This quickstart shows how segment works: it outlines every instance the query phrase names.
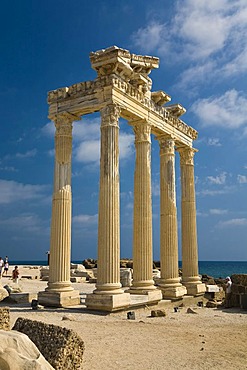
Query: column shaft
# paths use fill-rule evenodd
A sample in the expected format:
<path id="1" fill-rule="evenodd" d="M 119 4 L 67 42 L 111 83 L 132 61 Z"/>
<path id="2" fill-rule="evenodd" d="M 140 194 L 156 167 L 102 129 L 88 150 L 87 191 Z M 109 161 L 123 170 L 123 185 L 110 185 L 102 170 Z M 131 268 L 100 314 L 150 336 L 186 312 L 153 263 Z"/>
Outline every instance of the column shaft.
<path id="1" fill-rule="evenodd" d="M 120 218 L 119 195 L 119 129 L 118 122 L 120 110 L 117 106 L 112 104 L 105 107 L 101 112 L 102 119 L 101 128 L 101 148 L 100 171 L 99 211 L 98 222 L 98 252 L 97 275 L 96 294 L 118 294 L 123 293 L 120 282 Z"/>
<path id="2" fill-rule="evenodd" d="M 197 238 L 196 215 L 195 189 L 194 176 L 194 163 L 193 158 L 196 150 L 192 148 L 179 149 L 180 156 L 181 176 L 181 206 L 182 228 L 182 261 L 183 279 L 183 283 L 186 287 L 189 294 L 197 294 L 203 292 L 205 287 L 201 282 L 198 273 L 198 255 Z"/>
<path id="3" fill-rule="evenodd" d="M 146 122 L 142 122 L 133 127 L 135 134 L 136 160 L 135 164 L 134 187 L 134 206 L 133 229 L 133 284 L 129 291 L 135 294 L 155 289 L 152 276 L 153 264 L 152 241 L 152 210 L 151 187 L 151 140 L 150 136 L 151 132 L 151 127 Z"/>
<path id="4" fill-rule="evenodd" d="M 186 289 L 181 285 L 178 273 L 178 248 L 177 225 L 177 212 L 176 201 L 175 178 L 175 165 L 174 140 L 166 137 L 162 137 L 159 139 L 160 149 L 160 244 L 161 278 L 159 284 L 163 292 L 163 296 L 168 297 L 176 297 L 186 294 Z"/>
<path id="5" fill-rule="evenodd" d="M 56 116 L 55 123 L 56 128 L 55 141 L 55 160 L 54 183 L 54 189 L 52 205 L 51 239 L 50 246 L 50 266 L 48 287 L 45 289 L 48 291 L 68 291 L 73 290 L 70 281 L 71 244 L 71 174 L 72 133 L 72 122 L 76 119 L 72 115 L 66 114 Z"/>

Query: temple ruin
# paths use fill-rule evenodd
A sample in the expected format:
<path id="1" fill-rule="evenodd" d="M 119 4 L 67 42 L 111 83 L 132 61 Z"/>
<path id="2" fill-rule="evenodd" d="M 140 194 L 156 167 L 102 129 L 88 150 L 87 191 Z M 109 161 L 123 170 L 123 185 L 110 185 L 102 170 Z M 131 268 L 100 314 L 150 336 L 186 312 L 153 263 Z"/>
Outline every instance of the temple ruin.
<path id="1" fill-rule="evenodd" d="M 148 303 L 157 302 L 162 299 L 177 299 L 187 295 L 199 295 L 206 292 L 198 274 L 198 257 L 194 171 L 194 155 L 197 150 L 193 148 L 193 142 L 197 137 L 197 131 L 182 121 L 180 117 L 186 110 L 179 104 L 166 105 L 172 99 L 163 91 L 152 91 L 152 81 L 149 76 L 151 70 L 159 67 L 159 58 L 132 54 L 127 50 L 113 46 L 90 54 L 91 66 L 97 73 L 96 80 L 77 83 L 69 87 L 59 88 L 48 93 L 49 117 L 55 124 L 55 167 L 52 211 L 49 282 L 45 291 L 39 293 L 39 303 L 49 306 L 68 306 L 80 303 L 79 292 L 73 289 L 70 280 L 71 240 L 71 178 L 72 132 L 73 122 L 81 120 L 84 115 L 99 111 L 101 115 L 101 141 L 100 180 L 98 214 L 98 249 L 96 290 L 86 296 L 86 306 L 91 309 L 110 311 L 130 307 L 132 298 L 144 296 Z M 133 243 L 133 284 L 128 290 L 123 290 L 120 281 L 120 210 L 119 187 L 119 117 L 126 119 L 134 131 L 136 156 L 134 182 Z M 157 287 L 154 283 L 152 273 L 153 267 L 151 181 L 151 133 L 156 137 L 160 147 L 160 246 L 161 278 Z M 181 197 L 182 259 L 183 277 L 181 282 L 178 273 L 178 248 L 177 215 L 175 184 L 175 150 L 179 152 L 180 157 Z"/>

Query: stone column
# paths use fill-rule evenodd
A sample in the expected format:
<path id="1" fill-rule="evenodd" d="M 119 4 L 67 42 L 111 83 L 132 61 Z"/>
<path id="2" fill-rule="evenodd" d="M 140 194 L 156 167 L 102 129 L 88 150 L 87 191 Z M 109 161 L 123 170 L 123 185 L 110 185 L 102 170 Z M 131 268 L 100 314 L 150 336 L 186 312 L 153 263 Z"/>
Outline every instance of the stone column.
<path id="1" fill-rule="evenodd" d="M 118 121 L 120 113 L 120 108 L 114 104 L 110 104 L 101 110 L 101 147 L 100 170 L 99 210 L 98 217 L 98 249 L 97 272 L 97 280 L 96 289 L 92 294 L 87 296 L 86 301 L 87 308 L 98 309 L 109 311 L 123 307 L 128 306 L 130 302 L 130 296 L 123 291 L 120 281 L 120 214 L 119 179 L 119 128 Z"/>
<path id="2" fill-rule="evenodd" d="M 72 144 L 72 122 L 78 118 L 68 113 L 64 113 L 56 116 L 54 120 L 56 129 L 55 138 L 55 160 L 54 183 L 54 188 L 52 204 L 51 234 L 50 247 L 49 280 L 46 292 L 39 292 L 39 303 L 54 306 L 66 306 L 80 303 L 79 295 L 79 291 L 74 291 L 71 285 L 70 278 L 71 248 L 71 205 L 72 201 L 71 190 L 71 166 Z"/>
<path id="3" fill-rule="evenodd" d="M 181 201 L 182 235 L 182 264 L 183 278 L 182 283 L 186 286 L 188 295 L 197 295 L 205 293 L 205 284 L 202 284 L 198 274 L 198 255 L 197 238 L 196 215 L 195 189 L 194 176 L 194 154 L 197 150 L 189 147 L 179 148 L 178 150 L 180 154 L 181 178 Z"/>
<path id="4" fill-rule="evenodd" d="M 136 156 L 134 182 L 134 202 L 133 225 L 133 282 L 129 292 L 133 294 L 146 294 L 155 290 L 155 288 L 152 274 L 153 268 L 152 233 L 152 208 L 151 185 L 151 126 L 144 121 L 133 124 L 133 128 L 135 135 L 135 140 Z"/>
<path id="5" fill-rule="evenodd" d="M 160 246 L 161 278 L 159 282 L 164 298 L 179 298 L 187 293 L 186 289 L 180 282 L 178 271 L 178 245 L 177 222 L 176 192 L 175 187 L 175 155 L 174 148 L 175 144 L 173 139 L 164 136 L 158 138 L 160 147 Z"/>

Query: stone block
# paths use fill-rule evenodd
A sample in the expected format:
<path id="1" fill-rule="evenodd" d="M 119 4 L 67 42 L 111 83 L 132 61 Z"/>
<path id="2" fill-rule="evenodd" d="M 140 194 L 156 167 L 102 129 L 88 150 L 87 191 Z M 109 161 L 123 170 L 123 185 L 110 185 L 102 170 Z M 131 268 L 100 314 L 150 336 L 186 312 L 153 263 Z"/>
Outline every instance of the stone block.
<path id="1" fill-rule="evenodd" d="M 132 280 L 132 270 L 129 268 L 120 268 L 120 283 L 121 283 L 123 287 L 127 287 L 131 286 Z"/>
<path id="2" fill-rule="evenodd" d="M 1 307 L 0 310 L 0 330 L 10 330 L 10 317 L 9 308 L 7 307 Z"/>
<path id="3" fill-rule="evenodd" d="M 206 292 L 208 292 L 213 293 L 211 292 L 215 293 L 220 291 L 220 288 L 216 285 L 206 285 Z"/>
<path id="4" fill-rule="evenodd" d="M 38 295 L 38 300 L 40 304 L 46 307 L 66 307 L 78 305 L 80 304 L 80 300 L 79 291 L 75 290 L 70 290 L 72 291 L 61 292 L 51 291 L 47 291 L 39 292 Z"/>
<path id="5" fill-rule="evenodd" d="M 38 349 L 33 342 L 29 339 L 27 335 L 13 330 L 9 331 L 4 331 L 0 330 L 0 370 L 28 370 L 26 369 L 34 370 L 50 370 L 54 369 L 49 363 L 42 355 Z"/>
<path id="6" fill-rule="evenodd" d="M 15 323 L 13 329 L 25 334 L 29 337 L 49 363 L 56 369 L 63 370 L 72 370 L 81 368 L 84 350 L 84 342 L 76 333 L 71 330 L 50 324 L 45 324 L 45 323 L 22 318 L 18 318 Z"/>
<path id="7" fill-rule="evenodd" d="M 74 264 L 72 262 L 70 268 L 74 270 L 81 271 L 85 271 L 86 269 L 84 265 L 82 264 Z"/>
<path id="8" fill-rule="evenodd" d="M 10 293 L 9 297 L 6 300 L 6 302 L 21 304 L 24 303 L 31 303 L 33 299 L 37 299 L 37 294 L 35 293 Z"/>
<path id="9" fill-rule="evenodd" d="M 130 294 L 128 293 L 117 294 L 113 295 L 107 294 L 98 294 L 92 293 L 94 294 L 87 294 L 85 301 L 85 305 L 86 305 L 88 309 L 110 312 L 127 308 L 130 306 Z"/>
<path id="10" fill-rule="evenodd" d="M 73 283 L 78 283 L 85 282 L 86 281 L 86 277 L 74 277 L 76 276 L 72 277 L 71 276 L 70 281 Z"/>
<path id="11" fill-rule="evenodd" d="M 152 310 L 151 313 L 151 317 L 162 317 L 166 316 L 166 314 L 165 310 L 160 309 L 158 310 Z"/>
<path id="12" fill-rule="evenodd" d="M 8 297 L 9 295 L 8 291 L 4 288 L 2 287 L 0 287 L 0 301 L 1 301 Z"/>
<path id="13" fill-rule="evenodd" d="M 205 284 L 201 283 L 202 284 L 185 284 L 185 285 L 187 289 L 187 294 L 190 295 L 196 296 L 203 295 L 205 293 L 206 289 L 206 288 Z"/>

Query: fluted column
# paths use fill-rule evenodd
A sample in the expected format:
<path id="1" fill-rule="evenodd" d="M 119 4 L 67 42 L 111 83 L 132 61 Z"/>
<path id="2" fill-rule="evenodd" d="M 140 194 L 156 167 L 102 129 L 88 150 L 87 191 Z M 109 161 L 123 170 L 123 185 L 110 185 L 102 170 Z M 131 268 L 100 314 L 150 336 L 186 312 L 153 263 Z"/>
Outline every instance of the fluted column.
<path id="1" fill-rule="evenodd" d="M 198 273 L 198 253 L 197 238 L 196 215 L 195 189 L 194 176 L 194 155 L 197 150 L 196 149 L 188 147 L 178 149 L 180 156 L 181 178 L 181 206 L 182 228 L 182 256 L 183 284 L 186 286 L 188 294 L 194 295 L 203 293 L 205 290 L 205 285 L 201 283 Z"/>
<path id="2" fill-rule="evenodd" d="M 55 160 L 54 183 L 54 188 L 52 204 L 51 238 L 50 243 L 50 258 L 49 279 L 47 291 L 68 291 L 73 290 L 70 281 L 71 244 L 71 166 L 72 144 L 72 122 L 77 118 L 69 113 L 65 113 L 56 116 L 54 120 L 56 129 L 55 138 Z"/>
<path id="3" fill-rule="evenodd" d="M 158 285 L 162 288 L 163 297 L 177 298 L 183 296 L 187 292 L 185 287 L 182 287 L 178 273 L 178 245 L 177 222 L 176 192 L 175 187 L 175 155 L 174 148 L 175 144 L 173 139 L 164 136 L 158 138 L 160 147 L 160 246 L 161 278 Z"/>
<path id="4" fill-rule="evenodd" d="M 100 169 L 99 211 L 98 214 L 98 251 L 97 274 L 96 294 L 118 294 L 123 293 L 120 282 L 120 223 L 119 190 L 119 128 L 118 121 L 120 113 L 119 107 L 112 103 L 101 110 L 101 146 Z"/>
<path id="5" fill-rule="evenodd" d="M 135 137 L 136 159 L 135 165 L 134 186 L 134 206 L 133 229 L 133 283 L 129 293 L 140 294 L 144 294 L 148 291 L 156 289 L 152 276 L 153 264 L 152 239 L 152 210 L 151 187 L 151 128 L 149 124 L 144 121 L 134 124 L 133 126 Z"/>

